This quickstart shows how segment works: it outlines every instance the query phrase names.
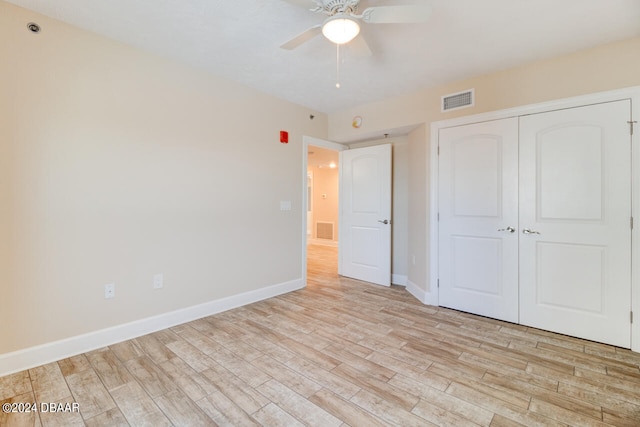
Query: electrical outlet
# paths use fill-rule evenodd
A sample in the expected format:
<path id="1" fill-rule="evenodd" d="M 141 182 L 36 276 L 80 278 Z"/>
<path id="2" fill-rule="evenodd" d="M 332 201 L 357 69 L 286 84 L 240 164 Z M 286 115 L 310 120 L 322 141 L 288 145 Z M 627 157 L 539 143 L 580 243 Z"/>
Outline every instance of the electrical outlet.
<path id="1" fill-rule="evenodd" d="M 115 297 L 115 284 L 113 283 L 109 284 L 106 284 L 104 287 L 104 298 L 106 299 L 110 299 Z"/>
<path id="2" fill-rule="evenodd" d="M 163 274 L 159 273 L 161 274 L 155 274 L 153 277 L 153 288 L 155 289 L 159 289 L 163 288 Z"/>
<path id="3" fill-rule="evenodd" d="M 280 210 L 283 211 L 290 211 L 292 206 L 291 201 L 286 200 L 284 201 L 280 201 Z"/>

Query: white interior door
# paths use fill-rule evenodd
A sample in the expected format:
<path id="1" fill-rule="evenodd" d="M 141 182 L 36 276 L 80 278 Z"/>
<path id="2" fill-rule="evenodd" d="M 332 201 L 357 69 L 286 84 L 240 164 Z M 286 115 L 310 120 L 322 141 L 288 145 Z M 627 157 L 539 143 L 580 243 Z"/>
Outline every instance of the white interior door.
<path id="1" fill-rule="evenodd" d="M 518 321 L 518 124 L 517 117 L 439 130 L 439 305 L 513 322 Z"/>
<path id="2" fill-rule="evenodd" d="M 339 274 L 349 277 L 390 287 L 391 271 L 391 144 L 385 144 L 376 146 L 347 150 L 340 153 L 340 199 L 340 203 Z"/>
<path id="3" fill-rule="evenodd" d="M 520 320 L 523 324 L 624 347 L 630 348 L 631 244 L 631 168 L 629 120 L 631 101 L 625 100 L 520 117 Z"/>

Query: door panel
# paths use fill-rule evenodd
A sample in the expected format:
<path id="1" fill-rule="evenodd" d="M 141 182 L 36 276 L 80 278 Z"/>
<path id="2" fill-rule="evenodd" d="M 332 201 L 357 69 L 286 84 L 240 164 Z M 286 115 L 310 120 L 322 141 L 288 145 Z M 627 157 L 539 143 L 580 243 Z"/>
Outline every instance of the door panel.
<path id="1" fill-rule="evenodd" d="M 536 271 L 539 278 L 536 295 L 536 301 L 539 306 L 552 308 L 569 309 L 603 315 L 603 303 L 606 289 L 602 286 L 605 281 L 604 274 L 606 270 L 606 247 L 602 246 L 536 242 Z M 579 265 L 581 268 L 563 268 L 564 265 Z"/>
<path id="2" fill-rule="evenodd" d="M 391 144 L 376 146 L 347 150 L 341 153 L 341 192 L 341 233 L 339 241 L 340 249 L 340 274 L 346 276 L 390 287 L 391 275 Z"/>
<path id="3" fill-rule="evenodd" d="M 439 130 L 439 143 L 440 152 L 439 165 L 439 246 L 440 250 L 439 265 L 440 278 L 439 305 L 513 322 L 518 322 L 518 233 L 507 231 L 508 226 L 517 231 L 518 176 L 517 171 L 518 145 L 518 121 L 514 118 Z"/>
<path id="4" fill-rule="evenodd" d="M 520 117 L 520 226 L 533 232 L 520 235 L 520 319 L 523 324 L 624 347 L 630 347 L 631 243 L 630 217 L 631 203 L 630 135 L 627 121 L 630 114 L 630 101 L 613 102 Z"/>
<path id="5" fill-rule="evenodd" d="M 453 260 L 453 282 L 457 290 L 483 294 L 491 296 L 500 296 L 502 292 L 501 270 L 502 266 L 502 239 L 467 236 L 451 236 Z M 473 259 L 473 263 L 468 262 Z"/>
<path id="6" fill-rule="evenodd" d="M 555 221 L 559 220 L 578 221 L 601 221 L 603 211 L 603 168 L 604 148 L 601 127 L 586 123 L 578 124 L 571 123 L 558 125 L 537 134 L 536 171 L 538 175 L 537 195 L 538 221 Z"/>
<path id="7" fill-rule="evenodd" d="M 453 143 L 452 148 L 453 154 L 452 164 L 454 168 L 453 173 L 454 208 L 452 213 L 457 217 L 498 217 L 501 210 L 502 140 L 488 135 L 468 136 Z"/>

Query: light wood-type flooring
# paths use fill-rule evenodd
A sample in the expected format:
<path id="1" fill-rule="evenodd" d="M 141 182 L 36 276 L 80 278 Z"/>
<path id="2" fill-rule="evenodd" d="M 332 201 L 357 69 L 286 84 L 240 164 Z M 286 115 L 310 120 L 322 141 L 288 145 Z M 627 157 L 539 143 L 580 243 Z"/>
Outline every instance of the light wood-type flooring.
<path id="1" fill-rule="evenodd" d="M 335 247 L 311 246 L 308 288 L 36 368 L 0 378 L 0 402 L 78 402 L 80 413 L 0 414 L 0 426 L 34 425 L 55 426 L 198 426 L 215 425 L 240 426 L 455 426 L 536 426 L 559 425 L 592 426 L 640 426 L 640 354 L 617 348 L 445 309 L 421 304 L 401 287 L 384 288 L 337 276 Z"/>

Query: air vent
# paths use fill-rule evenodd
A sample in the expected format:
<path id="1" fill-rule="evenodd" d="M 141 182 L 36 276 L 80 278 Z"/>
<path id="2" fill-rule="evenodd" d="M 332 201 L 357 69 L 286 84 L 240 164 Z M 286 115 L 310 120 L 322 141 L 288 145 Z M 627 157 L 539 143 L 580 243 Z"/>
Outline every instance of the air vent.
<path id="1" fill-rule="evenodd" d="M 333 240 L 333 222 L 322 222 L 318 221 L 316 224 L 316 238 L 321 239 Z"/>
<path id="2" fill-rule="evenodd" d="M 474 88 L 469 90 L 465 91 L 448 95 L 442 97 L 442 106 L 441 110 L 442 112 L 454 110 L 464 108 L 470 107 L 474 105 Z"/>

